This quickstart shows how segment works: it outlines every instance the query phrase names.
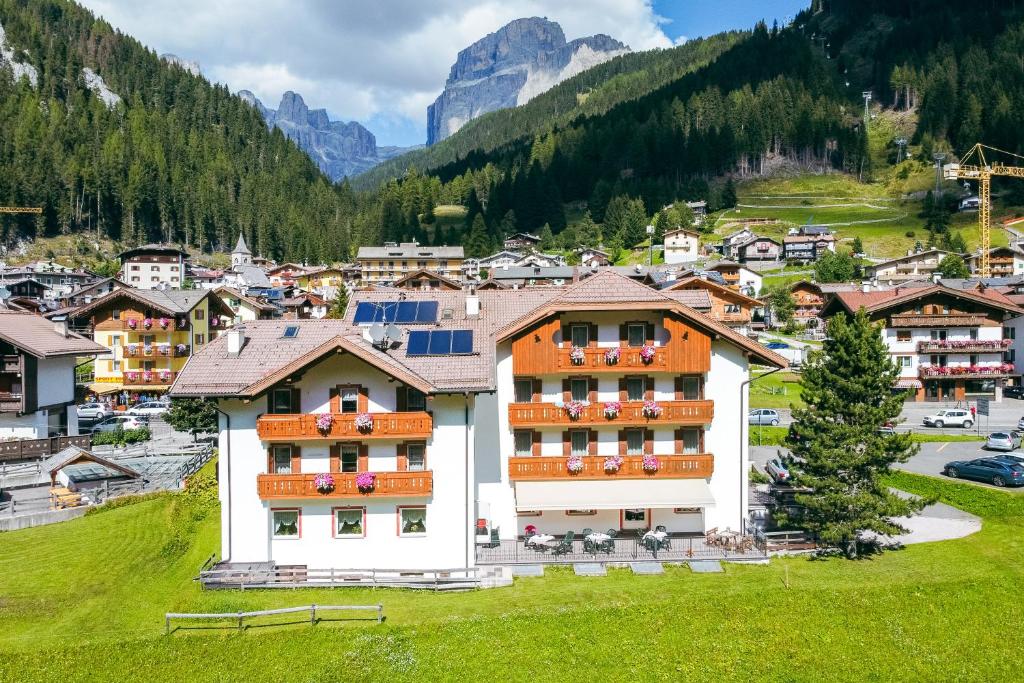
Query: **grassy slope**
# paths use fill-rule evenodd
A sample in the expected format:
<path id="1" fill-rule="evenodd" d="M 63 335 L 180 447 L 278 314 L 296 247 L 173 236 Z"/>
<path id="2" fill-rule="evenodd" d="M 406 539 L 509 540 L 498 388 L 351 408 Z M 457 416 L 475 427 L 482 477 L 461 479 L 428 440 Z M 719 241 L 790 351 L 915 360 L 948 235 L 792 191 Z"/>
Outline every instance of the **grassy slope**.
<path id="1" fill-rule="evenodd" d="M 557 569 L 540 579 L 519 579 L 513 588 L 457 594 L 353 590 L 201 592 L 189 577 L 216 544 L 217 524 L 214 514 L 194 524 L 188 550 L 173 560 L 159 552 L 180 527 L 179 500 L 168 496 L 63 524 L 4 534 L 0 567 L 0 679 L 5 680 L 322 680 L 406 680 L 503 677 L 512 680 L 592 680 L 595 671 L 611 679 L 677 680 L 683 678 L 765 680 L 993 678 L 1015 676 L 1023 606 L 1012 599 L 1024 578 L 1024 498 L 959 484 L 901 474 L 894 477 L 902 489 L 940 494 L 948 502 L 986 516 L 984 531 L 966 539 L 916 546 L 863 561 L 776 559 L 768 566 L 727 566 L 725 575 L 701 575 L 670 566 L 662 577 L 640 577 L 615 569 L 606 578 L 585 579 Z M 164 610 L 224 611 L 311 603 L 377 603 L 385 604 L 387 624 L 322 624 L 315 628 L 301 625 L 182 632 L 161 636 Z"/>
<path id="2" fill-rule="evenodd" d="M 782 446 L 788 431 L 788 427 L 778 427 L 751 425 L 749 429 L 749 441 L 751 445 L 776 446 Z M 986 441 L 985 437 L 971 434 L 949 434 L 911 433 L 911 440 L 916 443 L 937 442 L 977 442 Z"/>

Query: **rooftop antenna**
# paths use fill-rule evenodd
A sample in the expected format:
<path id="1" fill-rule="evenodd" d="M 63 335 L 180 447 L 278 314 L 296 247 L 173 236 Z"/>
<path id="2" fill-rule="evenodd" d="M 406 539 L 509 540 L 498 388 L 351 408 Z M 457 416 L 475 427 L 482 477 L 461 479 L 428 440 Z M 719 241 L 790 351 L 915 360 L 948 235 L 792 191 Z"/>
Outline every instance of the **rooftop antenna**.
<path id="1" fill-rule="evenodd" d="M 378 322 L 369 327 L 368 334 L 372 343 L 376 346 L 386 345 L 387 341 L 387 337 L 384 326 Z"/>
<path id="2" fill-rule="evenodd" d="M 402 330 L 396 324 L 388 324 L 384 329 L 385 337 L 383 343 L 384 347 L 393 342 L 397 342 L 401 341 L 402 335 Z"/>

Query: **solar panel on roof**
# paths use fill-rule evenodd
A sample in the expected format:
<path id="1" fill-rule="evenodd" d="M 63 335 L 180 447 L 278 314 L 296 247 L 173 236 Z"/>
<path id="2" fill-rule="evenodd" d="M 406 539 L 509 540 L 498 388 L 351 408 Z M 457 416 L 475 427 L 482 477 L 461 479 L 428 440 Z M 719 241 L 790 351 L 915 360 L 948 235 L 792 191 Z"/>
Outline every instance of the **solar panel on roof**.
<path id="1" fill-rule="evenodd" d="M 419 302 L 411 301 L 403 301 L 398 303 L 396 317 L 394 322 L 401 323 L 406 323 L 415 322 L 417 319 Z"/>
<path id="2" fill-rule="evenodd" d="M 282 336 L 285 338 L 292 338 L 296 337 L 299 332 L 299 326 L 286 326 Z"/>
<path id="3" fill-rule="evenodd" d="M 428 300 L 419 302 L 417 318 L 416 319 L 417 322 L 437 322 L 438 305 L 439 307 L 438 301 Z"/>
<path id="4" fill-rule="evenodd" d="M 451 350 L 452 335 L 451 331 L 445 330 L 435 330 L 430 332 L 430 339 L 428 351 L 430 355 L 446 355 L 450 354 Z"/>
<path id="5" fill-rule="evenodd" d="M 407 355 L 411 356 L 426 355 L 428 351 L 428 347 L 430 336 L 430 331 L 414 331 L 409 333 L 407 345 Z"/>
<path id="6" fill-rule="evenodd" d="M 374 314 L 377 308 L 375 304 L 367 302 L 358 303 L 353 321 L 356 324 L 367 324 L 372 322 Z"/>
<path id="7" fill-rule="evenodd" d="M 452 338 L 452 346 L 451 350 L 452 354 L 467 354 L 472 352 L 473 334 L 472 330 L 454 330 Z"/>

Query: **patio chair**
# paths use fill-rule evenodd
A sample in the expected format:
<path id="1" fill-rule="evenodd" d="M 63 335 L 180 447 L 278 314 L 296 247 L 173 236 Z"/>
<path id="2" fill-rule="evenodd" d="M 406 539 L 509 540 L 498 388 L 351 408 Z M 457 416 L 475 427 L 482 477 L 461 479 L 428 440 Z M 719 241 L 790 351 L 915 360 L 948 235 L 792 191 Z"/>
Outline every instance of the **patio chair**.
<path id="1" fill-rule="evenodd" d="M 608 539 L 601 542 L 600 546 L 600 550 L 604 551 L 605 553 L 610 554 L 615 551 L 615 540 L 617 533 L 615 529 L 610 529 L 606 532 L 609 537 Z"/>
<path id="2" fill-rule="evenodd" d="M 659 543 L 655 537 L 651 536 L 643 536 L 642 541 L 643 547 L 650 552 L 655 559 L 657 558 L 657 552 L 659 547 Z"/>
<path id="3" fill-rule="evenodd" d="M 491 548 L 496 548 L 500 546 L 500 542 L 499 527 L 493 527 L 490 532 L 490 538 L 489 542 L 484 547 Z"/>
<path id="4" fill-rule="evenodd" d="M 718 534 L 717 536 L 718 528 L 716 527 L 707 531 L 705 535 L 705 540 L 708 545 L 713 546 L 718 544 Z"/>
<path id="5" fill-rule="evenodd" d="M 563 555 L 572 552 L 573 546 L 574 532 L 570 530 L 566 534 L 560 543 L 552 550 L 552 554 L 557 555 Z"/>
<path id="6" fill-rule="evenodd" d="M 656 532 L 660 532 L 667 533 L 667 528 L 663 525 L 657 525 L 655 529 Z"/>
<path id="7" fill-rule="evenodd" d="M 584 528 L 581 535 L 585 537 L 593 533 L 593 530 L 590 528 Z"/>
<path id="8" fill-rule="evenodd" d="M 597 545 L 595 542 L 585 535 L 583 537 L 583 549 L 584 553 L 588 554 L 592 554 L 596 555 L 597 549 Z"/>

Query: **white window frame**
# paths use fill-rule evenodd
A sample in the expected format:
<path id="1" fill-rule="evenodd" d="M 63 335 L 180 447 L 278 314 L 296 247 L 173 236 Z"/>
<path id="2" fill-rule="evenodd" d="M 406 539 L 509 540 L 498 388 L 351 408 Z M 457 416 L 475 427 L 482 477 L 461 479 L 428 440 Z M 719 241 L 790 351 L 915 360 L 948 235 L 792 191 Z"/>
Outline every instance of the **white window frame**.
<path id="1" fill-rule="evenodd" d="M 398 521 L 398 535 L 401 537 L 421 537 L 426 536 L 428 527 L 426 524 L 426 518 L 427 506 L 401 506 L 397 509 Z M 420 532 L 408 532 L 404 530 L 406 525 L 404 517 L 406 512 L 415 510 L 422 510 L 424 531 Z"/>
<path id="2" fill-rule="evenodd" d="M 300 508 L 271 508 L 271 534 L 273 539 L 278 540 L 297 540 L 301 538 L 301 518 L 302 516 Z M 295 513 L 296 518 L 295 522 L 296 534 L 277 534 L 278 527 L 277 518 L 278 513 Z"/>

